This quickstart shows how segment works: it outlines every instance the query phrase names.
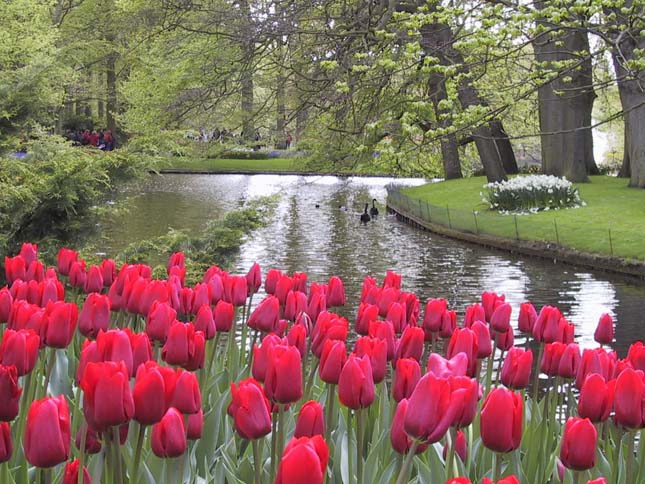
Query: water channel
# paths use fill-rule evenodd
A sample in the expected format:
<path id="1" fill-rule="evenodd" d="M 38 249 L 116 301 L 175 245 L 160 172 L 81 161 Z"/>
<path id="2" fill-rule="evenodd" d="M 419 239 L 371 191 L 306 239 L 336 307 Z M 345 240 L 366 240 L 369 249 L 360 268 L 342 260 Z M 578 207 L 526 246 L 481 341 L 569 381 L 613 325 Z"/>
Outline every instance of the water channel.
<path id="1" fill-rule="evenodd" d="M 617 322 L 615 348 L 623 358 L 631 341 L 645 338 L 645 284 L 628 278 L 514 255 L 459 242 L 410 227 L 385 212 L 386 186 L 391 183 L 414 185 L 424 183 L 422 179 L 404 179 L 319 176 L 255 175 L 154 175 L 125 188 L 118 196 L 128 198 L 129 211 L 105 221 L 101 228 L 105 241 L 101 244 L 110 257 L 131 242 L 164 234 L 171 228 L 200 230 L 208 220 L 243 205 L 246 200 L 267 195 L 279 194 L 279 203 L 267 226 L 252 233 L 243 245 L 233 273 L 245 273 L 254 261 L 260 262 L 264 275 L 271 266 L 289 272 L 306 271 L 310 282 L 327 282 L 331 275 L 339 275 L 345 283 L 348 303 L 344 313 L 353 323 L 364 277 L 369 274 L 380 281 L 388 269 L 403 275 L 403 289 L 417 294 L 423 306 L 429 297 L 443 297 L 457 310 L 461 321 L 465 307 L 479 300 L 482 291 L 487 290 L 505 294 L 514 309 L 513 318 L 517 316 L 521 302 L 531 301 L 538 310 L 545 304 L 556 305 L 570 321 L 576 324 L 577 341 L 584 347 L 596 346 L 592 335 L 602 312 L 609 312 Z M 361 226 L 359 218 L 365 204 L 374 198 L 380 211 L 378 219 Z"/>

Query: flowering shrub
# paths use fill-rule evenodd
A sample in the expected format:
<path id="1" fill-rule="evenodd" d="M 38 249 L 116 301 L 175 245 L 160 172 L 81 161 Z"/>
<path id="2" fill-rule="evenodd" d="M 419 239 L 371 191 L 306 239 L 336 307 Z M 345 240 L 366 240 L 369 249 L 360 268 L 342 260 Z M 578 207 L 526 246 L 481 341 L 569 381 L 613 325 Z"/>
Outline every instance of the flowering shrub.
<path id="1" fill-rule="evenodd" d="M 489 204 L 490 209 L 502 211 L 526 211 L 535 212 L 541 210 L 575 207 L 585 204 L 581 200 L 577 189 L 564 177 L 560 178 L 549 175 L 531 175 L 513 178 L 509 181 L 489 183 L 484 186 L 486 193 L 482 194 L 484 202 Z"/>

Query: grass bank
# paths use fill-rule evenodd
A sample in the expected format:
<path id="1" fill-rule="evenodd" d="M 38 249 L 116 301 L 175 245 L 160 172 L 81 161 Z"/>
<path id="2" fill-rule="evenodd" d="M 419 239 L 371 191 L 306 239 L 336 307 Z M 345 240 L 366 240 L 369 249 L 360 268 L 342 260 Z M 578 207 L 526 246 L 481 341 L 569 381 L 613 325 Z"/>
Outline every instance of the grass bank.
<path id="1" fill-rule="evenodd" d="M 405 189 L 401 192 L 417 203 L 412 205 L 424 218 L 428 213 L 432 222 L 475 233 L 483 233 L 504 238 L 553 242 L 565 247 L 591 253 L 616 256 L 627 259 L 645 260 L 645 190 L 627 188 L 627 180 L 603 176 L 594 176 L 589 183 L 576 185 L 586 206 L 574 209 L 544 211 L 527 215 L 501 215 L 488 209 L 482 201 L 480 193 L 487 180 L 483 177 L 453 180 Z"/>

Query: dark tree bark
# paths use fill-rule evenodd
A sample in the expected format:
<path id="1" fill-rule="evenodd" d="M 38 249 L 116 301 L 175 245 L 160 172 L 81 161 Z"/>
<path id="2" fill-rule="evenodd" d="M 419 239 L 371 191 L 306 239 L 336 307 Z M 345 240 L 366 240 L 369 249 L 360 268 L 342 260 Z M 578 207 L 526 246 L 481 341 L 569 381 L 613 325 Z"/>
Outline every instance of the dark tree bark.
<path id="1" fill-rule="evenodd" d="M 434 74 L 430 76 L 428 84 L 429 89 L 428 94 L 433 104 L 437 119 L 437 124 L 443 128 L 449 127 L 452 123 L 452 119 L 449 111 L 441 108 L 441 101 L 447 100 L 447 94 L 445 86 L 445 77 L 439 74 Z M 440 139 L 441 144 L 442 162 L 446 179 L 455 179 L 463 177 L 461 167 L 456 135 L 454 133 Z"/>
<path id="2" fill-rule="evenodd" d="M 613 33 L 614 40 L 612 53 L 623 113 L 625 138 L 624 139 L 624 157 L 621 175 L 630 177 L 630 186 L 634 187 L 645 188 L 645 72 L 637 67 L 631 67 L 629 63 L 638 59 L 645 48 L 643 21 L 645 14 L 642 5 L 637 11 L 633 12 L 633 0 L 627 0 L 622 7 L 613 11 L 615 22 Z M 623 12 L 630 12 L 630 16 L 626 16 Z"/>
<path id="3" fill-rule="evenodd" d="M 536 59 L 546 71 L 558 77 L 541 85 L 538 89 L 539 117 L 541 136 L 542 168 L 544 173 L 557 176 L 564 176 L 572 182 L 588 182 L 588 173 L 598 173 L 593 154 L 593 140 L 591 126 L 591 114 L 595 97 L 593 86 L 591 57 L 587 32 L 583 30 L 569 30 L 547 33 L 537 37 L 533 42 Z M 563 69 L 557 64 L 563 62 L 569 64 Z M 541 10 L 547 6 L 541 2 L 538 6 Z M 542 21 L 545 28 L 554 27 Z"/>
<path id="4" fill-rule="evenodd" d="M 116 115 L 118 111 L 117 98 L 117 88 L 116 83 L 117 79 L 116 72 L 116 64 L 117 54 L 113 53 L 107 56 L 106 63 L 106 87 L 107 85 L 106 94 L 106 121 L 107 129 L 111 130 L 113 134 L 117 133 Z"/>
<path id="5" fill-rule="evenodd" d="M 254 81 L 253 77 L 254 55 L 255 48 L 254 43 L 254 36 L 250 5 L 247 0 L 241 0 L 239 4 L 242 17 L 241 21 L 242 35 L 241 46 L 244 58 L 244 63 L 240 74 L 241 92 L 241 106 L 243 118 L 242 125 L 242 137 L 244 141 L 251 142 L 255 140 L 254 116 Z"/>

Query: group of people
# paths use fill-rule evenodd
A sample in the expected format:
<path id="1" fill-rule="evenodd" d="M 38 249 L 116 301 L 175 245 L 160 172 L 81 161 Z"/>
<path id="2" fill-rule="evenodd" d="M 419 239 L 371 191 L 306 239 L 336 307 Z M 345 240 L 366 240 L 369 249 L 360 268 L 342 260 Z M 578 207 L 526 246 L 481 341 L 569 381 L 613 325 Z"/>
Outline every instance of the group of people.
<path id="1" fill-rule="evenodd" d="M 103 151 L 110 151 L 114 149 L 115 145 L 115 140 L 114 136 L 110 130 L 92 130 L 86 129 L 82 130 L 79 129 L 75 130 L 67 130 L 66 136 L 69 141 L 78 146 L 94 146 Z"/>

